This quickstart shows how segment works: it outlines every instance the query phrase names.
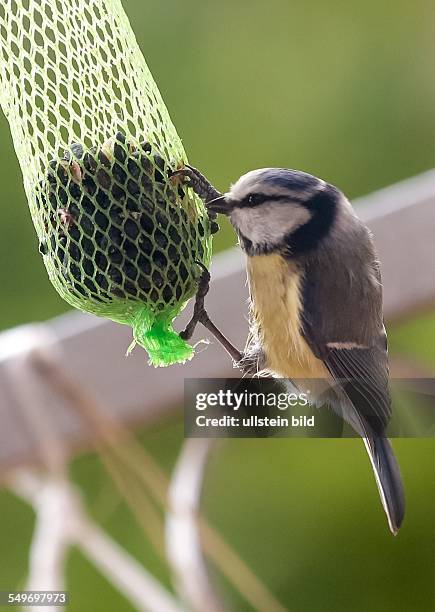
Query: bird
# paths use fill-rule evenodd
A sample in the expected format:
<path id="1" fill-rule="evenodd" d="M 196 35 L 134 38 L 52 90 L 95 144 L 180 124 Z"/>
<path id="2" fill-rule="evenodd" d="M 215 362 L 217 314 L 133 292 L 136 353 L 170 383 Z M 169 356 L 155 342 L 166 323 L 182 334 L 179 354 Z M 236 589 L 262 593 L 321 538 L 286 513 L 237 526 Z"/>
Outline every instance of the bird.
<path id="1" fill-rule="evenodd" d="M 396 536 L 403 521 L 405 510 L 404 489 L 398 463 L 385 432 L 393 411 L 389 383 L 388 348 L 384 322 L 380 265 L 371 233 L 358 216 L 343 192 L 328 182 L 303 171 L 281 168 L 262 168 L 245 173 L 222 195 L 195 167 L 187 166 L 181 173 L 197 194 L 203 198 L 210 215 L 222 214 L 228 217 L 238 237 L 240 246 L 246 255 L 250 305 L 250 331 L 245 350 L 240 356 L 239 365 L 247 371 L 261 371 L 293 381 L 325 381 L 327 386 L 314 387 L 313 403 L 329 403 L 362 438 L 369 457 L 390 530 Z M 239 355 L 235 349 L 230 354 Z"/>

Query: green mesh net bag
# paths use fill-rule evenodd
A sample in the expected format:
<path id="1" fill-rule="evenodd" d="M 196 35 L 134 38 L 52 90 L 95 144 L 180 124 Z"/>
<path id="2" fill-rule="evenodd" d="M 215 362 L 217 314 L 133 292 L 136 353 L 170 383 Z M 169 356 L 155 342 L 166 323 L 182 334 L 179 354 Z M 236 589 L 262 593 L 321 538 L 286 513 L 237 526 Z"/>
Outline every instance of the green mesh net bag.
<path id="1" fill-rule="evenodd" d="M 39 248 L 52 283 L 60 295 L 72 306 L 132 326 L 135 341 L 147 350 L 152 364 L 163 366 L 192 358 L 193 349 L 173 331 L 172 322 L 196 291 L 201 270 L 197 261 L 208 267 L 211 254 L 211 235 L 213 228 L 200 199 L 170 173 L 186 164 L 185 153 L 119 0 L 5 0 L 0 6 L 0 103 L 9 122 L 16 152 L 22 169 L 25 189 L 39 241 Z"/>

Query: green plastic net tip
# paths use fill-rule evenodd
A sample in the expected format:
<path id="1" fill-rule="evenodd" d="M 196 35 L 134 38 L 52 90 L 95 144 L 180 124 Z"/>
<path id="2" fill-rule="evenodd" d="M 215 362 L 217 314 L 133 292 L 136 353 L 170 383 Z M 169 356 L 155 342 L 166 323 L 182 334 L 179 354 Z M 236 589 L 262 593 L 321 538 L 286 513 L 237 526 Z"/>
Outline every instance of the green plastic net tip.
<path id="1" fill-rule="evenodd" d="M 216 227 L 209 220 L 201 200 L 171 174 L 186 163 L 186 155 L 155 83 L 148 69 L 119 0 L 11 0 L 0 5 L 0 104 L 9 122 L 15 148 L 23 174 L 24 185 L 42 256 L 50 279 L 59 294 L 73 307 L 132 326 L 134 341 L 148 352 L 151 365 L 163 366 L 192 359 L 195 350 L 173 330 L 172 323 L 196 291 L 202 264 L 208 267 L 211 256 L 211 236 Z"/>

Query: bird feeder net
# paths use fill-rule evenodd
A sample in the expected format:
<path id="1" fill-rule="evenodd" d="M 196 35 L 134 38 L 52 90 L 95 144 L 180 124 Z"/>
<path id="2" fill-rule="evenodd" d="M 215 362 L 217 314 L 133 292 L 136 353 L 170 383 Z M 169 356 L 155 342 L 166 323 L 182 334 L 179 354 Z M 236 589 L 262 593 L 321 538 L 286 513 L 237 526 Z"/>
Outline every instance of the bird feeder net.
<path id="1" fill-rule="evenodd" d="M 120 0 L 6 0 L 0 4 L 0 103 L 10 125 L 14 145 L 23 174 L 24 185 L 42 256 L 50 279 L 59 294 L 72 306 L 132 326 L 134 340 L 146 349 L 153 365 L 165 365 L 190 359 L 194 350 L 173 331 L 172 322 L 196 291 L 201 270 L 199 262 L 208 267 L 210 259 L 212 225 L 200 199 L 171 173 L 186 164 L 186 155 L 160 94 L 142 55 Z"/>

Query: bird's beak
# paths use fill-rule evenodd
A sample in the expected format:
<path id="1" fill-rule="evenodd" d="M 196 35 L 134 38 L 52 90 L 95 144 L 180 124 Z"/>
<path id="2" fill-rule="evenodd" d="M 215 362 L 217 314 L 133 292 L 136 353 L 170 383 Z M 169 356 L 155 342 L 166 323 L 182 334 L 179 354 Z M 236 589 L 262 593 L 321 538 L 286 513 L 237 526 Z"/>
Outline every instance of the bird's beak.
<path id="1" fill-rule="evenodd" d="M 206 203 L 206 209 L 212 212 L 219 213 L 226 215 L 230 215 L 234 207 L 233 202 L 229 199 L 227 195 L 223 195 L 210 201 Z"/>

